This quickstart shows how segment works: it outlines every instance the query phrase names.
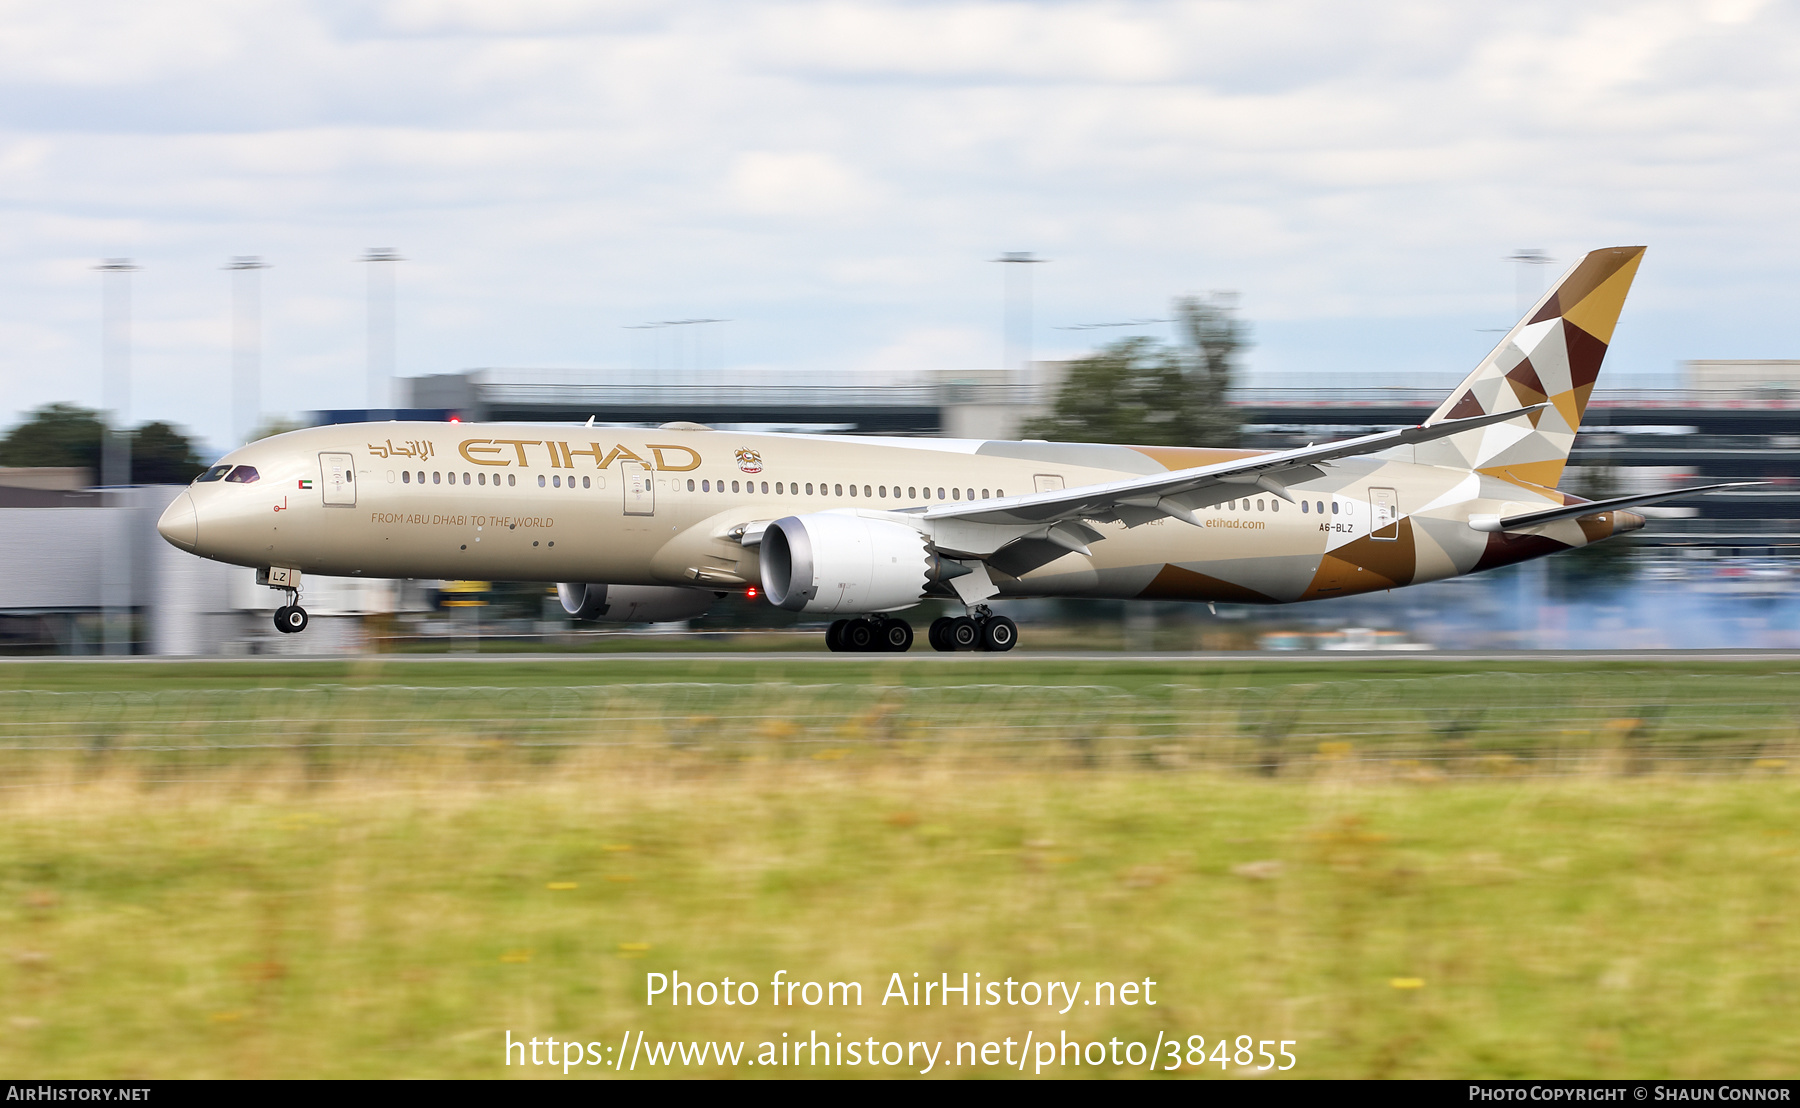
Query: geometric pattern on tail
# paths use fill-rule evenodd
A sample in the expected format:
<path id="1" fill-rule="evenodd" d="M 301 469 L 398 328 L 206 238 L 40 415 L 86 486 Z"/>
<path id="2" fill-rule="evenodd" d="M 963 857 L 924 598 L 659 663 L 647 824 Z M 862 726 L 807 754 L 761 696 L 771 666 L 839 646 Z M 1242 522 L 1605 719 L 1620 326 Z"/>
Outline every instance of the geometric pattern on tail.
<path id="1" fill-rule="evenodd" d="M 1526 315 L 1428 419 L 1426 424 L 1544 404 L 1550 405 L 1531 416 L 1462 433 L 1413 447 L 1413 459 L 1419 463 L 1466 468 L 1526 487 L 1554 489 L 1559 482 L 1644 248 L 1625 247 L 1595 250 L 1576 263 Z"/>

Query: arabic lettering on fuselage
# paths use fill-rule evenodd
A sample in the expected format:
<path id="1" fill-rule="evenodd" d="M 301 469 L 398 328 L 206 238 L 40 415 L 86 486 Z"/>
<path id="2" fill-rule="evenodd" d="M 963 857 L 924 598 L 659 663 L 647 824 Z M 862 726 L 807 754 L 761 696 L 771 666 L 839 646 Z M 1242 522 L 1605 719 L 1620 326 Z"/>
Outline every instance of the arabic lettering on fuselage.
<path id="1" fill-rule="evenodd" d="M 369 444 L 368 449 L 376 456 L 381 458 L 400 457 L 414 458 L 424 462 L 435 454 L 434 444 L 427 440 L 408 440 L 397 447 L 389 438 L 382 444 Z"/>
<path id="2" fill-rule="evenodd" d="M 533 463 L 527 448 L 536 448 L 547 453 L 550 468 L 577 468 L 576 457 L 592 457 L 595 469 L 608 469 L 616 462 L 633 462 L 663 471 L 687 471 L 699 468 L 702 463 L 701 454 L 689 447 L 671 444 L 646 444 L 641 449 L 649 454 L 648 458 L 627 446 L 618 443 L 609 448 L 598 442 L 572 445 L 566 441 L 546 440 L 468 439 L 459 444 L 459 454 L 471 464 L 497 467 L 528 466 Z"/>

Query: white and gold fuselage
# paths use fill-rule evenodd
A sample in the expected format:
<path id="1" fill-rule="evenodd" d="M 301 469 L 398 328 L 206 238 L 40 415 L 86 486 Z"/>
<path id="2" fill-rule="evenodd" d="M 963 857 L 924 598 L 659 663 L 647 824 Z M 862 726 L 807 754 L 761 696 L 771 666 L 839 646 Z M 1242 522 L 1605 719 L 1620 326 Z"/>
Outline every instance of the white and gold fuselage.
<path id="1" fill-rule="evenodd" d="M 337 576 L 544 581 L 735 588 L 760 582 L 759 551 L 743 537 L 780 518 L 846 510 L 914 521 L 945 505 L 966 506 L 1257 457 L 1257 452 L 1025 442 L 760 434 L 706 430 L 449 423 L 375 423 L 316 427 L 277 436 L 233 451 L 213 470 L 228 478 L 197 482 L 166 513 L 161 531 L 183 549 L 222 561 Z M 997 595 L 1175 599 L 1275 603 L 1352 594 L 1448 577 L 1584 543 L 1637 523 L 1630 513 L 1557 523 L 1528 536 L 1505 536 L 1474 530 L 1469 519 L 1560 506 L 1573 498 L 1483 474 L 1382 456 L 1340 460 L 1314 479 L 1289 483 L 1280 497 L 1254 487 L 1197 511 L 1192 522 L 1167 516 L 1140 522 L 1089 521 L 1096 540 L 1033 565 L 1008 562 L 1004 549 L 988 559 Z M 255 481 L 234 475 L 249 466 Z"/>

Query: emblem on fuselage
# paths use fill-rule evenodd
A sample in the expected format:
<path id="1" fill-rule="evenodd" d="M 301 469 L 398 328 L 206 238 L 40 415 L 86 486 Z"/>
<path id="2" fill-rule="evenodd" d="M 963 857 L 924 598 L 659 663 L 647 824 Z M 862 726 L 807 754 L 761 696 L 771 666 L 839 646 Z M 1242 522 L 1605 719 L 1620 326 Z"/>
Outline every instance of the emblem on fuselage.
<path id="1" fill-rule="evenodd" d="M 739 449 L 734 453 L 739 468 L 742 472 L 754 474 L 762 471 L 763 465 L 760 453 L 753 449 Z"/>

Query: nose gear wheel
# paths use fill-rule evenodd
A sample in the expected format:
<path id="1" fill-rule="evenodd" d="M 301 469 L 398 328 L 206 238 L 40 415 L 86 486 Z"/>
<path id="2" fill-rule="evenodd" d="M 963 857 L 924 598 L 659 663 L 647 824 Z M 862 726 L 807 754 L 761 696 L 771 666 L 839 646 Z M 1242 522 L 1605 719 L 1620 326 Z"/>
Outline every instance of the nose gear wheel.
<path id="1" fill-rule="evenodd" d="M 277 630 L 283 633 L 292 634 L 304 631 L 310 619 L 304 608 L 296 604 L 282 606 L 274 613 L 274 623 Z"/>

